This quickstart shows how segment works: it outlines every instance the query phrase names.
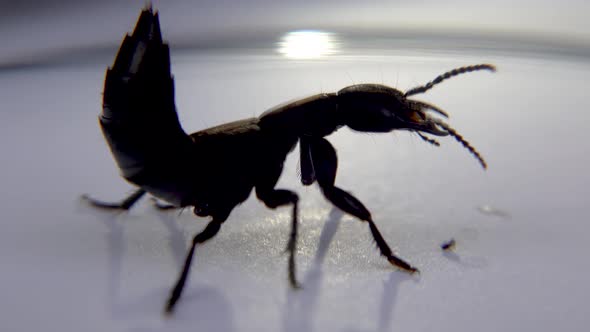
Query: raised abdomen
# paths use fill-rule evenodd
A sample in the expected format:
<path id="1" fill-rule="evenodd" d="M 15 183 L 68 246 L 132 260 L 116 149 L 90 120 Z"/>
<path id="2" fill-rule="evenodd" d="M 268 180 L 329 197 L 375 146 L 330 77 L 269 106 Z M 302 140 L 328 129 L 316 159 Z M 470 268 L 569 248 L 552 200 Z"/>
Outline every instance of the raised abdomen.
<path id="1" fill-rule="evenodd" d="M 101 128 L 123 177 L 153 193 L 155 187 L 164 191 L 179 190 L 180 183 L 174 183 L 184 170 L 177 168 L 191 151 L 192 141 L 180 125 L 175 108 L 174 95 L 174 83 L 170 71 L 169 47 L 162 41 L 157 15 L 149 8 L 142 12 L 132 36 L 126 36 L 121 45 L 113 66 L 107 70 L 103 96 L 103 110 L 99 117 Z M 166 183 L 173 188 L 159 188 Z"/>

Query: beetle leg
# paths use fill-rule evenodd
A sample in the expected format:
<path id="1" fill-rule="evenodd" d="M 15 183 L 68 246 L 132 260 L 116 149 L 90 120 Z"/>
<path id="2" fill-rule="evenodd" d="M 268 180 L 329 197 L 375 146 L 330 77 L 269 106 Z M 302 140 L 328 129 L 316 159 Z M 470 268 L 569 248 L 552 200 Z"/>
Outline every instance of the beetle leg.
<path id="1" fill-rule="evenodd" d="M 416 268 L 395 255 L 382 236 L 373 220 L 369 211 L 359 200 L 347 192 L 339 188 L 334 185 L 337 168 L 337 157 L 336 152 L 332 145 L 326 140 L 322 138 L 316 140 L 310 145 L 311 149 L 312 161 L 316 170 L 317 180 L 325 197 L 336 206 L 345 212 L 350 214 L 364 221 L 368 222 L 371 233 L 382 255 L 386 257 L 391 264 L 401 269 L 410 273 L 419 272 Z"/>
<path id="2" fill-rule="evenodd" d="M 214 215 L 212 220 L 209 223 L 204 230 L 194 236 L 191 246 L 187 254 L 184 265 L 178 280 L 175 285 L 166 304 L 165 311 L 166 314 L 172 314 L 174 307 L 181 295 L 186 281 L 187 280 L 193 257 L 196 245 L 204 242 L 210 239 L 217 234 L 220 229 L 222 223 L 226 220 L 229 215 L 229 211 L 220 215 Z"/>
<path id="3" fill-rule="evenodd" d="M 88 201 L 92 206 L 103 209 L 120 210 L 128 210 L 147 192 L 140 188 L 133 193 L 122 201 L 118 203 L 105 202 L 93 199 L 87 195 L 82 195 L 82 199 Z"/>
<path id="4" fill-rule="evenodd" d="M 277 190 L 273 190 L 269 192 L 263 192 L 257 191 L 257 196 L 264 202 L 266 206 L 273 209 L 282 205 L 293 204 L 292 217 L 292 226 L 287 249 L 289 253 L 289 257 L 288 274 L 290 283 L 293 288 L 299 288 L 300 286 L 296 278 L 296 272 L 295 255 L 297 238 L 298 218 L 298 196 L 294 192 L 287 190 L 279 189 Z"/>
<path id="5" fill-rule="evenodd" d="M 311 158 L 310 142 L 310 138 L 306 137 L 301 137 L 299 142 L 300 144 L 300 163 L 301 181 L 303 185 L 309 185 L 313 184 L 316 180 L 315 172 L 313 166 Z"/>
<path id="6" fill-rule="evenodd" d="M 179 207 L 171 204 L 164 203 L 155 198 L 151 198 L 153 206 L 159 210 L 164 211 L 170 210 L 179 209 Z"/>
<path id="7" fill-rule="evenodd" d="M 267 207 L 274 209 L 280 206 L 291 204 L 293 205 L 292 214 L 291 230 L 288 244 L 286 249 L 289 253 L 288 275 L 290 283 L 293 288 L 299 288 L 300 286 L 296 278 L 296 269 L 295 256 L 297 239 L 298 217 L 298 201 L 299 199 L 296 193 L 289 190 L 281 189 L 274 189 L 282 171 L 282 166 L 274 168 L 275 171 L 265 172 L 266 176 L 260 183 L 256 185 L 256 194 L 259 199 L 264 202 Z"/>

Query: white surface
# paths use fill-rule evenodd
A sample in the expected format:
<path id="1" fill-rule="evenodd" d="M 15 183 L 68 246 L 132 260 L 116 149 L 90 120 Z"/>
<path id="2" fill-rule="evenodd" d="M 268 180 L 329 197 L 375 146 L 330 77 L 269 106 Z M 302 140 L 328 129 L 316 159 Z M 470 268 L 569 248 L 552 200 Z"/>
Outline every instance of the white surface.
<path id="1" fill-rule="evenodd" d="M 451 113 L 450 123 L 488 159 L 489 171 L 483 172 L 468 152 L 452 139 L 442 139 L 438 149 L 407 133 L 372 135 L 352 133 L 345 128 L 329 138 L 338 150 L 340 163 L 337 183 L 367 204 L 388 243 L 404 258 L 421 269 L 421 276 L 413 278 L 390 267 L 373 246 L 367 226 L 347 216 L 340 217 L 314 188 L 301 187 L 297 177 L 297 153 L 290 156 L 279 187 L 296 189 L 302 200 L 297 274 L 305 289 L 295 292 L 288 288 L 285 248 L 289 226 L 289 209 L 268 210 L 253 197 L 235 210 L 216 238 L 197 250 L 189 284 L 173 318 L 164 319 L 161 308 L 177 275 L 190 237 L 206 223 L 189 213 L 159 213 L 145 200 L 128 213 L 119 215 L 95 210 L 78 201 L 83 192 L 105 200 L 119 200 L 131 189 L 120 177 L 97 125 L 105 64 L 0 73 L 0 150 L 2 154 L 0 205 L 2 228 L 0 235 L 0 331 L 293 331 L 582 331 L 588 324 L 588 234 L 589 160 L 587 79 L 590 69 L 587 63 L 507 58 L 441 56 L 417 58 L 394 57 L 334 58 L 329 62 L 293 63 L 273 58 L 175 54 L 173 67 L 180 118 L 187 132 L 257 114 L 278 103 L 321 91 L 332 91 L 355 82 L 379 81 L 405 89 L 418 85 L 455 66 L 484 62 L 494 62 L 500 71 L 468 74 L 451 80 L 420 96 Z M 508 219 L 481 213 L 478 207 L 489 205 L 510 214 Z M 455 253 L 442 253 L 438 245 L 453 237 L 458 242 Z"/>

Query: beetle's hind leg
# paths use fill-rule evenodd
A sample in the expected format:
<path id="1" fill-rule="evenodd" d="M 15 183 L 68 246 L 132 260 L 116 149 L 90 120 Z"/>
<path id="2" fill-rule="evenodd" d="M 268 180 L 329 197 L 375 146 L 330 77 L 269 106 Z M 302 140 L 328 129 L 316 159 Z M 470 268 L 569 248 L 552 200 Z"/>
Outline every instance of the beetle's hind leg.
<path id="1" fill-rule="evenodd" d="M 356 198 L 347 192 L 335 186 L 335 180 L 337 168 L 337 157 L 336 152 L 332 145 L 326 140 L 322 138 L 314 140 L 310 147 L 313 166 L 318 183 L 325 197 L 336 206 L 345 212 L 350 214 L 368 223 L 370 228 L 371 233 L 382 255 L 386 257 L 391 264 L 401 269 L 410 273 L 419 272 L 416 268 L 395 255 L 386 242 L 372 219 L 371 215 L 367 208 Z"/>
<path id="2" fill-rule="evenodd" d="M 110 202 L 105 202 L 94 199 L 85 194 L 81 198 L 87 201 L 93 206 L 102 209 L 117 210 L 128 210 L 147 192 L 141 188 L 138 189 L 129 196 L 120 202 L 116 203 Z"/>

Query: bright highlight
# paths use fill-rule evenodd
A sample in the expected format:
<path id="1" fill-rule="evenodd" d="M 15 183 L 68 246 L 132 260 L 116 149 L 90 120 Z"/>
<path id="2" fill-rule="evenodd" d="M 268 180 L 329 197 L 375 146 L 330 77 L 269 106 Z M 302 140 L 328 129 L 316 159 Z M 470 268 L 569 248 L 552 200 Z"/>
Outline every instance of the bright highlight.
<path id="1" fill-rule="evenodd" d="M 332 33 L 310 30 L 301 30 L 299 31 L 293 31 L 288 33 L 282 37 L 279 46 L 278 52 L 289 58 L 298 59 L 311 59 L 318 58 L 335 53 L 337 46 L 334 36 Z"/>

